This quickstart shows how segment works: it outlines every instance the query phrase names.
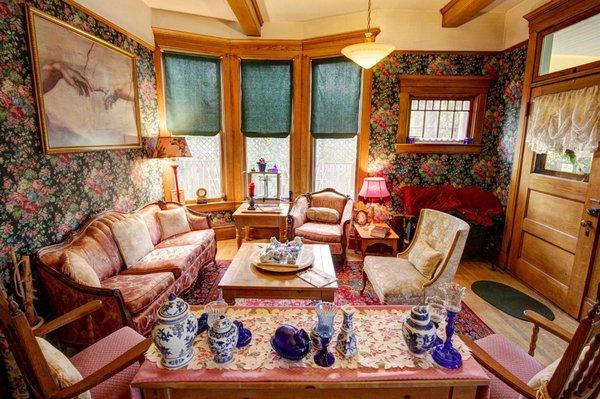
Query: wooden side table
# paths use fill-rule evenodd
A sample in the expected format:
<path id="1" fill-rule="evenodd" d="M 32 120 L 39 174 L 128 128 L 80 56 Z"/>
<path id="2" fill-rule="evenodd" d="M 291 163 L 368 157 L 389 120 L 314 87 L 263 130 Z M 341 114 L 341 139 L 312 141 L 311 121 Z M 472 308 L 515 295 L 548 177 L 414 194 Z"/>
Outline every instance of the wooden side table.
<path id="1" fill-rule="evenodd" d="M 281 242 L 285 242 L 287 238 L 287 219 L 289 204 L 279 204 L 280 213 L 270 213 L 262 212 L 259 210 L 248 212 L 248 203 L 242 203 L 239 208 L 235 211 L 233 215 L 236 231 L 236 237 L 237 247 L 240 248 L 244 237 L 248 238 L 250 228 L 259 227 L 266 227 L 277 228 L 279 232 L 279 239 Z"/>
<path id="2" fill-rule="evenodd" d="M 366 256 L 366 251 L 368 247 L 374 244 L 382 244 L 391 247 L 393 256 L 396 256 L 398 252 L 398 247 L 399 237 L 393 229 L 386 223 L 374 223 L 369 225 L 361 226 L 353 222 L 353 227 L 355 231 L 354 241 L 355 253 L 358 249 L 358 241 L 360 238 L 360 247 L 363 258 Z M 371 236 L 370 229 L 375 226 L 381 226 L 390 228 L 390 230 L 386 237 L 382 238 Z"/>

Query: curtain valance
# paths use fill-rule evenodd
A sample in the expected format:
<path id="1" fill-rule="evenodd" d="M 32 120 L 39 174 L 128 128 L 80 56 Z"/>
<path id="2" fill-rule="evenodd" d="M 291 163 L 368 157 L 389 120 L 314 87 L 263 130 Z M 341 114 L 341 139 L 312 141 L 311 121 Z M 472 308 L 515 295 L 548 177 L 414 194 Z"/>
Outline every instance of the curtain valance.
<path id="1" fill-rule="evenodd" d="M 567 150 L 571 150 L 577 153 L 590 153 L 597 150 L 600 137 L 600 86 L 593 86 L 582 89 L 540 96 L 533 99 L 531 114 L 529 120 L 526 141 L 530 148 L 536 153 L 543 154 L 552 151 L 562 154 Z"/>

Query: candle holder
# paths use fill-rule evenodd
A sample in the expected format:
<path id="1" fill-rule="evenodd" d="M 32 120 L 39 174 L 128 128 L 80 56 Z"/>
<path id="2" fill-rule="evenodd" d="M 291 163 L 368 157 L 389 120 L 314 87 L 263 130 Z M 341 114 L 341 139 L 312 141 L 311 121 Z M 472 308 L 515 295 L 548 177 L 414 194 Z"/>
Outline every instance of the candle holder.
<path id="1" fill-rule="evenodd" d="M 445 298 L 444 305 L 446 309 L 447 319 L 446 330 L 446 341 L 434 347 L 432 353 L 432 357 L 436 363 L 445 368 L 452 369 L 459 369 L 462 365 L 462 358 L 459 352 L 452 346 L 452 339 L 455 328 L 456 317 L 461 309 L 461 302 L 465 295 L 465 288 L 455 283 L 449 283 L 444 285 L 445 293 Z"/>
<path id="2" fill-rule="evenodd" d="M 252 196 L 249 196 L 249 204 L 247 209 L 250 210 L 256 210 L 255 202 L 254 199 L 254 195 L 250 195 Z"/>

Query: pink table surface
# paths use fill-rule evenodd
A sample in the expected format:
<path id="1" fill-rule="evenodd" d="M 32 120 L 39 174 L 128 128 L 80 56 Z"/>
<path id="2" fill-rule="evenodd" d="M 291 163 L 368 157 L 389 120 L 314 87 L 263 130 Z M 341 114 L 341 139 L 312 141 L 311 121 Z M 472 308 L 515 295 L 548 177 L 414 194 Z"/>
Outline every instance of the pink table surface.
<path id="1" fill-rule="evenodd" d="M 346 369 L 310 368 L 299 367 L 295 368 L 264 370 L 229 370 L 225 369 L 177 370 L 170 370 L 158 368 L 155 363 L 145 360 L 132 381 L 133 386 L 151 383 L 208 382 L 318 382 L 326 383 L 331 382 L 386 381 L 419 380 L 453 380 L 468 379 L 484 381 L 483 385 L 489 384 L 490 379 L 481 366 L 472 357 L 464 361 L 462 368 L 455 370 L 449 370 L 440 368 L 418 369 L 414 368 L 392 369 L 378 369 L 368 368 Z M 489 389 L 486 385 L 478 388 L 477 399 L 489 399 Z M 376 306 L 377 309 L 410 309 L 406 306 Z M 369 308 L 369 306 L 355 306 L 359 309 Z"/>

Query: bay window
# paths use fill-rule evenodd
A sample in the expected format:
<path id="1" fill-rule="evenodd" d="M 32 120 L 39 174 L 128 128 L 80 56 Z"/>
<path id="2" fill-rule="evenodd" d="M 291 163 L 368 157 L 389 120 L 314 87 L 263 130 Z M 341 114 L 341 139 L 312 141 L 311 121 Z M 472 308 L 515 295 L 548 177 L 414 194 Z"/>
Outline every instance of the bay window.
<path id="1" fill-rule="evenodd" d="M 197 189 L 202 188 L 207 189 L 207 198 L 216 198 L 221 196 L 221 133 L 222 129 L 221 92 L 221 62 L 219 58 L 172 52 L 163 52 L 164 72 L 164 91 L 167 129 L 173 136 L 186 136 L 192 154 L 191 158 L 178 158 L 179 170 L 179 181 L 187 200 L 195 199 Z"/>

